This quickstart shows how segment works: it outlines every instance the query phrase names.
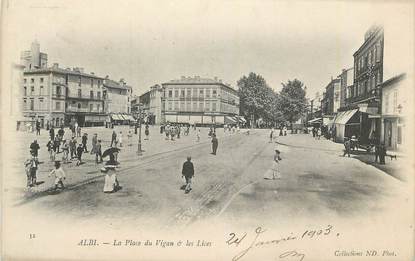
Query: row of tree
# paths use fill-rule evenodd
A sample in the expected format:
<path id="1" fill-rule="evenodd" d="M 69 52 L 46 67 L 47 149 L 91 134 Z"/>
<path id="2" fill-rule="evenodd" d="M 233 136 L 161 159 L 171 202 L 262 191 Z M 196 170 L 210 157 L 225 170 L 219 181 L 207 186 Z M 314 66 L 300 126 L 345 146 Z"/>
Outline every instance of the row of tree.
<path id="1" fill-rule="evenodd" d="M 237 82 L 240 101 L 240 114 L 251 120 L 255 121 L 261 119 L 266 123 L 273 125 L 284 122 L 295 122 L 305 113 L 307 108 L 306 93 L 306 87 L 301 81 L 294 79 L 282 84 L 282 88 L 280 92 L 276 92 L 269 86 L 261 75 L 251 72 L 248 76 L 244 76 Z"/>

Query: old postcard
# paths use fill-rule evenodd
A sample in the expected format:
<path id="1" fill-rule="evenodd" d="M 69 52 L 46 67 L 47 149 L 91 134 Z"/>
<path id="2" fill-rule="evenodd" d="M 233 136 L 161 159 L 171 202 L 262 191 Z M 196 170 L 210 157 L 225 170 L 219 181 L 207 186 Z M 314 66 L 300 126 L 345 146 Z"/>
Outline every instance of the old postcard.
<path id="1" fill-rule="evenodd" d="M 3 0 L 1 4 L 1 220 L 1 259 L 6 260 L 180 260 L 360 261 L 364 260 L 405 261 L 414 260 L 414 3 L 410 1 L 248 1 L 186 0 L 180 1 L 82 0 Z"/>

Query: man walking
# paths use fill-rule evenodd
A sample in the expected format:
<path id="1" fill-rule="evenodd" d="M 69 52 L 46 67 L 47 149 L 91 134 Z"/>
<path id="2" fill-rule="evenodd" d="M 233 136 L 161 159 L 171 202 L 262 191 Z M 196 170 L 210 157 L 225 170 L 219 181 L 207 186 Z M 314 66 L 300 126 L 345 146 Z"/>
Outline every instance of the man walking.
<path id="1" fill-rule="evenodd" d="M 92 138 L 92 146 L 90 154 L 92 155 L 93 154 L 96 152 L 96 147 L 98 139 L 97 138 L 97 133 L 95 133 Z"/>
<path id="2" fill-rule="evenodd" d="M 218 138 L 217 140 L 216 135 L 214 132 L 212 135 L 212 154 L 215 155 L 216 155 L 216 153 L 218 145 Z"/>
<path id="3" fill-rule="evenodd" d="M 190 192 L 192 190 L 191 185 L 192 178 L 194 177 L 194 167 L 192 162 L 191 161 L 191 157 L 189 156 L 188 155 L 186 163 L 185 161 L 182 168 L 182 177 L 183 175 L 186 181 L 185 192 L 186 194 Z"/>
<path id="4" fill-rule="evenodd" d="M 101 163 L 103 161 L 102 158 L 102 151 L 101 140 L 98 140 L 96 145 L 95 148 L 96 159 L 96 163 Z"/>
<path id="5" fill-rule="evenodd" d="M 34 140 L 32 144 L 31 142 L 30 148 L 30 152 L 33 157 L 37 160 L 38 158 L 38 151 L 40 148 L 39 143 L 38 145 L 37 140 Z"/>
<path id="6" fill-rule="evenodd" d="M 51 140 L 54 140 L 55 136 L 55 132 L 53 127 L 52 125 L 49 131 L 49 133 Z"/>
<path id="7" fill-rule="evenodd" d="M 70 154 L 71 159 L 74 159 L 72 158 L 76 157 L 76 144 L 77 142 L 74 135 L 69 142 Z"/>
<path id="8" fill-rule="evenodd" d="M 40 131 L 41 125 L 40 127 L 40 123 L 37 119 L 36 124 L 36 135 L 40 135 Z"/>
<path id="9" fill-rule="evenodd" d="M 87 133 L 83 133 L 85 134 L 82 136 L 82 143 L 84 151 L 85 152 L 87 153 L 88 152 L 87 147 L 87 139 L 88 141 Z"/>
<path id="10" fill-rule="evenodd" d="M 111 141 L 111 143 L 110 147 L 114 146 L 113 145 L 113 143 L 115 143 L 117 139 L 117 135 L 114 129 L 113 131 Z"/>

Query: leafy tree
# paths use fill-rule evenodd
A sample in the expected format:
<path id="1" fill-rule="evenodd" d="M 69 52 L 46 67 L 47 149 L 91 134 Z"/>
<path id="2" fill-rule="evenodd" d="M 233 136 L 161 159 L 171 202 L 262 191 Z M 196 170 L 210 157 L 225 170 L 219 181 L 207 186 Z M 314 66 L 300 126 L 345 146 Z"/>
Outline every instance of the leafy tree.
<path id="1" fill-rule="evenodd" d="M 268 86 L 265 80 L 261 75 L 252 72 L 247 76 L 243 76 L 237 83 L 239 90 L 238 90 L 240 98 L 240 113 L 249 119 L 253 116 L 254 120 L 260 118 L 264 118 L 268 119 L 269 115 L 274 99 L 275 94 L 273 90 Z"/>
<path id="2" fill-rule="evenodd" d="M 284 119 L 292 123 L 296 121 L 306 112 L 306 108 L 307 102 L 305 97 L 306 93 L 306 88 L 302 82 L 295 78 L 292 82 L 290 79 L 287 83 L 282 83 L 283 88 L 280 92 L 278 102 L 279 111 L 284 115 Z"/>

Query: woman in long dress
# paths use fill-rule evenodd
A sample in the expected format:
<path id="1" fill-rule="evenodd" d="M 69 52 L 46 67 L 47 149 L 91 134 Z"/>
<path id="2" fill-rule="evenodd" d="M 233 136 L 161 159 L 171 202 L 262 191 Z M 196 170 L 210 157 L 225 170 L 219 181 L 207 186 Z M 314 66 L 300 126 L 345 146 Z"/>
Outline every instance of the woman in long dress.
<path id="1" fill-rule="evenodd" d="M 276 149 L 274 154 L 272 166 L 270 171 L 266 172 L 264 179 L 280 179 L 281 177 L 280 171 L 279 168 L 279 162 L 281 161 L 280 152 L 278 149 Z"/>

